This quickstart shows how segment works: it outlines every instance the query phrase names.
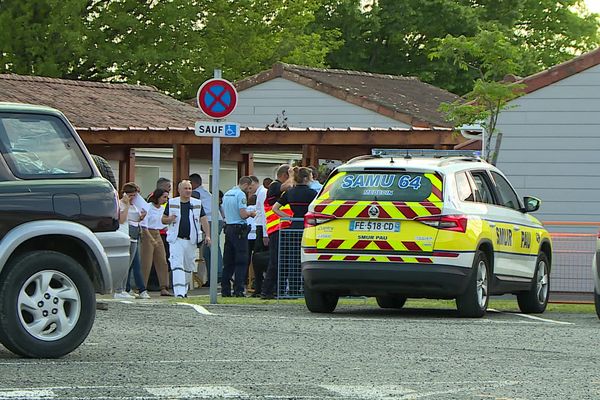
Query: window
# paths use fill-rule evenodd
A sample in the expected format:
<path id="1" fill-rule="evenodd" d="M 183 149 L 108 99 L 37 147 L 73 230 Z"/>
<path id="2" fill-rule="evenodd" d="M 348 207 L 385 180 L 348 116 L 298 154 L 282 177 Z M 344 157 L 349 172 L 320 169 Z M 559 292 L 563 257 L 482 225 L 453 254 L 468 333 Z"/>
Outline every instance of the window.
<path id="1" fill-rule="evenodd" d="M 513 189 L 506 179 L 501 175 L 494 171 L 491 172 L 500 196 L 499 205 L 500 205 L 517 210 L 521 208 L 520 202 L 518 196 Z"/>
<path id="2" fill-rule="evenodd" d="M 471 202 L 475 201 L 475 199 L 471 185 L 467 176 L 465 172 L 458 172 L 455 177 L 457 186 L 458 195 L 460 201 L 467 201 Z"/>
<path id="3" fill-rule="evenodd" d="M 477 202 L 487 203 L 488 204 L 494 204 L 494 199 L 489 178 L 486 172 L 482 171 L 476 171 L 471 174 L 476 187 L 476 192 L 475 196 Z"/>
<path id="4" fill-rule="evenodd" d="M 330 179 L 331 185 L 329 191 L 329 199 L 336 200 L 381 201 L 418 202 L 426 200 L 433 192 L 438 198 L 442 198 L 441 188 L 434 187 L 429 177 L 435 173 L 397 172 L 351 172 L 342 172 Z M 435 181 L 441 183 L 441 177 Z"/>
<path id="5" fill-rule="evenodd" d="M 68 177 L 79 178 L 92 176 L 92 170 L 86 159 L 85 155 L 68 128 L 60 118 L 47 115 L 5 113 L 0 115 L 0 151 L 15 176 L 25 179 L 37 179 L 53 177 Z"/>

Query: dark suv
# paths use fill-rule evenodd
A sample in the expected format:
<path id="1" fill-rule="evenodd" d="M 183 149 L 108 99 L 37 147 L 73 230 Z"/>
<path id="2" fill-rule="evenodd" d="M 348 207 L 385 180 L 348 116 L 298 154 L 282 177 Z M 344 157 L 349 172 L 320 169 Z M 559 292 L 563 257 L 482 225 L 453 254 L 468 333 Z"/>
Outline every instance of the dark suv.
<path id="1" fill-rule="evenodd" d="M 129 238 L 118 230 L 118 196 L 110 182 L 103 178 L 76 132 L 63 114 L 51 108 L 21 104 L 0 103 L 0 342 L 12 352 L 29 357 L 60 357 L 76 349 L 86 338 L 93 324 L 96 309 L 95 292 L 104 293 L 112 291 L 114 284 L 124 276 L 129 260 Z"/>

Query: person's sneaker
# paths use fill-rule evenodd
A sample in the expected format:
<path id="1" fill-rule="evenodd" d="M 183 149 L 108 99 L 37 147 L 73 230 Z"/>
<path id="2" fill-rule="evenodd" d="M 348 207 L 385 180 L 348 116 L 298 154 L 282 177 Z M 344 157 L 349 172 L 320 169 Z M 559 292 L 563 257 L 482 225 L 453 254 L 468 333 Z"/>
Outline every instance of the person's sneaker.
<path id="1" fill-rule="evenodd" d="M 131 290 L 127 293 L 134 298 L 138 298 L 139 296 L 140 295 L 132 290 Z"/>
<path id="2" fill-rule="evenodd" d="M 237 292 L 239 293 L 234 293 L 234 297 L 243 298 L 245 297 L 245 294 L 241 292 Z"/>
<path id="3" fill-rule="evenodd" d="M 135 298 L 135 297 L 124 291 L 122 292 L 115 292 L 113 297 L 116 299 L 126 299 L 130 300 Z"/>
<path id="4" fill-rule="evenodd" d="M 261 293 L 260 298 L 266 300 L 271 299 L 275 299 L 275 298 L 274 294 L 262 294 Z"/>
<path id="5" fill-rule="evenodd" d="M 140 299 L 151 299 L 151 297 L 147 291 L 144 291 L 140 293 L 139 296 Z"/>
<path id="6" fill-rule="evenodd" d="M 223 297 L 232 297 L 232 296 L 231 294 L 223 293 L 220 295 Z"/>

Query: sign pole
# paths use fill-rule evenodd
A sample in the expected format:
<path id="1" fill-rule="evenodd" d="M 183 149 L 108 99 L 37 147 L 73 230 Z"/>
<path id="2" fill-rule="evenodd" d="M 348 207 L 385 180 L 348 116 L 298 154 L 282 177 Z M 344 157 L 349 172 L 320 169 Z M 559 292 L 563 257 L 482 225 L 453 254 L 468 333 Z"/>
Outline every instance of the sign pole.
<path id="1" fill-rule="evenodd" d="M 220 137 L 216 136 L 212 140 L 212 190 L 211 229 L 210 236 L 212 241 L 211 246 L 210 279 L 210 304 L 217 304 L 217 288 L 219 252 L 219 204 L 219 186 L 220 164 Z M 222 74 L 220 69 L 214 69 L 214 78 L 220 79 Z"/>

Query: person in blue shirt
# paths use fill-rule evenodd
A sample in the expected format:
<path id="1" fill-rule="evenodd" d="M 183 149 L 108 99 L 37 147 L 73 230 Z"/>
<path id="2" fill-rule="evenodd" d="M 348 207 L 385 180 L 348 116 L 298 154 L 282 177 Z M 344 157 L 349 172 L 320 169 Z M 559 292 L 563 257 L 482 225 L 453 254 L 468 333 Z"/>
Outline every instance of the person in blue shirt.
<path id="1" fill-rule="evenodd" d="M 239 181 L 237 186 L 235 186 L 224 194 L 223 201 L 223 209 L 226 222 L 225 229 L 225 239 L 223 261 L 224 266 L 221 287 L 221 293 L 223 297 L 231 297 L 231 279 L 235 274 L 233 296 L 238 297 L 244 297 L 246 274 L 248 263 L 248 239 L 249 227 L 246 221 L 247 217 L 256 217 L 256 211 L 247 211 L 247 196 L 254 194 L 258 186 L 258 182 L 247 176 L 243 176 Z"/>

